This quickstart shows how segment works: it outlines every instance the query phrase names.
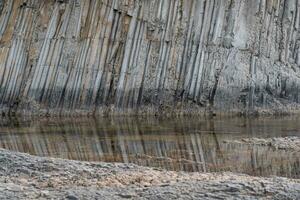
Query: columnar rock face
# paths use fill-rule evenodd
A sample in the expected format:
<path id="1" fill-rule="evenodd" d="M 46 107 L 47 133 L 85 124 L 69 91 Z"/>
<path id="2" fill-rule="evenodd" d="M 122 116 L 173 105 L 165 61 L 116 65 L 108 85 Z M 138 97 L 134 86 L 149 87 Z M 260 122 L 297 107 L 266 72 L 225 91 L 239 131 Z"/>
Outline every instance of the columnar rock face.
<path id="1" fill-rule="evenodd" d="M 43 0 L 0 0 L 0 104 L 3 111 L 36 111 L 46 110 L 46 112 L 83 110 L 93 112 L 106 108 L 117 108 L 121 110 L 146 107 L 156 108 L 169 107 L 180 110 L 190 107 L 200 110 L 209 107 L 220 111 L 241 110 L 270 109 L 289 107 L 300 104 L 300 2 L 296 0 Z"/>

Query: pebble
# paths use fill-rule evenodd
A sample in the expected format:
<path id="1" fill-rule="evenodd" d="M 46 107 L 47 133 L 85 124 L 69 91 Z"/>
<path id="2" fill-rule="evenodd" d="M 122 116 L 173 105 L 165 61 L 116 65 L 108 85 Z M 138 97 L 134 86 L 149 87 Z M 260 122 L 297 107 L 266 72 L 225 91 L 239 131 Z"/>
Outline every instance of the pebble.
<path id="1" fill-rule="evenodd" d="M 66 199 L 71 200 L 78 200 L 78 198 L 76 196 L 72 195 L 68 195 L 67 194 Z"/>

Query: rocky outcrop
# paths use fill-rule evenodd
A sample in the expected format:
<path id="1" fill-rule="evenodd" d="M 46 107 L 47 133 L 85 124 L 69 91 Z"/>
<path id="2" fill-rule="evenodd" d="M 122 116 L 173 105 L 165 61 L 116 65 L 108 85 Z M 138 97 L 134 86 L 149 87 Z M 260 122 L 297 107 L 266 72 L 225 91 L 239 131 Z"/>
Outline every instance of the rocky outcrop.
<path id="1" fill-rule="evenodd" d="M 233 111 L 274 110 L 294 107 L 299 105 L 300 83 L 300 52 L 299 48 L 300 2 L 295 0 L 131 0 L 0 0 L 0 102 L 3 112 L 28 112 L 63 113 L 79 110 L 93 113 L 102 112 L 108 108 L 119 111 L 140 110 L 147 108 L 151 112 L 157 110 L 191 110 L 195 112 L 203 110 Z"/>
<path id="2" fill-rule="evenodd" d="M 281 177 L 266 178 L 254 177 L 240 174 L 224 173 L 207 173 L 203 174 L 197 173 L 172 172 L 142 167 L 130 164 L 93 163 L 56 159 L 50 159 L 30 156 L 26 154 L 15 153 L 0 149 L 0 198 L 3 199 L 214 199 L 218 198 L 225 199 L 300 199 L 300 181 L 295 179 L 279 178 Z"/>

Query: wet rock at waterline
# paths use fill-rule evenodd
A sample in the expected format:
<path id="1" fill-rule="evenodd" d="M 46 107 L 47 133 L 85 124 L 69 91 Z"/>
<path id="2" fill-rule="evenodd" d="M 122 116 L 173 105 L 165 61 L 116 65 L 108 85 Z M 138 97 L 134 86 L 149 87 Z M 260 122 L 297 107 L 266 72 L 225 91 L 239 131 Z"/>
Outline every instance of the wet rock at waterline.
<path id="1" fill-rule="evenodd" d="M 154 112 L 158 109 L 163 110 L 196 112 L 205 110 L 228 111 L 267 110 L 272 111 L 285 110 L 292 111 L 299 105 L 300 83 L 300 52 L 299 47 L 300 3 L 296 0 L 222 0 L 218 1 L 202 0 L 110 0 L 70 0 L 66 1 L 44 0 L 0 0 L 0 105 L 3 113 L 29 112 L 54 113 L 65 113 L 78 111 L 110 113 L 117 111 L 141 110 L 147 112 Z"/>

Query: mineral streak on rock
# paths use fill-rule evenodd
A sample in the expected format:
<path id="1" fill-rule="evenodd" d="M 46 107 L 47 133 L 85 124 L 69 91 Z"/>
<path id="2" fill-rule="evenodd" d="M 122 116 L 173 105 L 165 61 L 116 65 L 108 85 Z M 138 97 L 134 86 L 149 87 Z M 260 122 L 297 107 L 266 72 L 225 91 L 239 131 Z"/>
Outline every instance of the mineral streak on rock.
<path id="1" fill-rule="evenodd" d="M 48 113 L 80 110 L 90 112 L 95 112 L 108 108 L 125 111 L 131 109 L 152 108 L 172 108 L 180 110 L 191 108 L 198 110 L 213 109 L 221 111 L 244 110 L 249 111 L 263 109 L 271 110 L 289 108 L 299 104 L 300 84 L 300 36 L 300 1 L 294 0 L 122 0 L 0 0 L 0 104 L 3 112 L 44 111 Z"/>

